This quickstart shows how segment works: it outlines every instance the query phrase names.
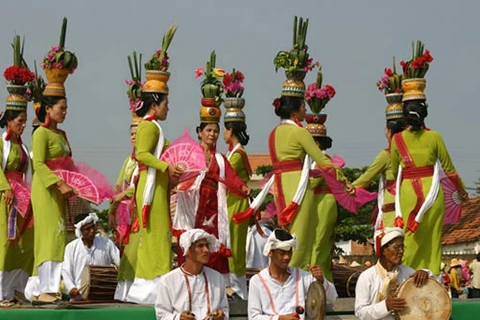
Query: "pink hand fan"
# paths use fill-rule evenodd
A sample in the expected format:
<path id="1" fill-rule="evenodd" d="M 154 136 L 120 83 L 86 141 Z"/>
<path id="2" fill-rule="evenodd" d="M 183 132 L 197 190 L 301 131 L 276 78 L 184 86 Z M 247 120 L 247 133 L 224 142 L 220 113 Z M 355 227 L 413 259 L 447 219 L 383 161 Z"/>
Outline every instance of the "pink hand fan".
<path id="1" fill-rule="evenodd" d="M 81 162 L 75 162 L 75 167 L 77 172 L 89 178 L 93 183 L 96 187 L 100 196 L 100 201 L 113 198 L 114 194 L 113 188 L 108 181 L 105 175 L 100 172 L 94 168 L 85 163 Z"/>
<path id="2" fill-rule="evenodd" d="M 54 171 L 65 183 L 74 188 L 77 192 L 77 196 L 82 198 L 97 205 L 102 201 L 100 194 L 97 188 L 90 178 L 80 173 L 67 170 L 59 169 Z"/>
<path id="3" fill-rule="evenodd" d="M 345 166 L 346 162 L 345 163 L 344 159 L 337 155 L 335 155 L 330 159 L 333 164 L 334 164 L 339 168 L 343 168 Z"/>
<path id="4" fill-rule="evenodd" d="M 185 130 L 183 135 L 173 141 L 161 155 L 160 160 L 172 165 L 183 167 L 185 172 L 181 175 L 179 180 L 182 181 L 196 177 L 200 171 L 206 169 L 206 159 L 202 148 L 199 143 L 198 143 L 190 137 L 187 130 Z"/>
<path id="5" fill-rule="evenodd" d="M 117 207 L 115 212 L 117 219 L 117 227 L 116 229 L 118 233 L 117 240 L 119 244 L 125 245 L 124 241 L 126 240 L 132 221 L 131 216 L 131 200 L 122 200 Z"/>
<path id="6" fill-rule="evenodd" d="M 29 208 L 30 202 L 30 192 L 26 186 L 16 180 L 9 180 L 9 182 L 15 197 L 15 203 L 14 205 L 17 210 L 22 216 L 24 218 Z"/>
<path id="7" fill-rule="evenodd" d="M 277 215 L 277 212 L 275 202 L 272 200 L 267 204 L 265 209 L 264 214 L 259 221 L 261 222 L 265 222 L 271 219 Z"/>
<path id="8" fill-rule="evenodd" d="M 445 173 L 441 170 L 441 179 L 440 181 L 442 185 L 444 194 L 445 208 L 444 225 L 446 225 L 458 222 L 460 218 L 462 210 L 462 202 L 459 196 L 458 189 L 449 177 L 445 175 Z"/>
<path id="9" fill-rule="evenodd" d="M 338 203 L 346 209 L 351 212 L 357 214 L 357 209 L 362 206 L 366 203 L 373 200 L 377 198 L 377 192 L 370 192 L 361 188 L 356 188 L 355 196 L 351 196 L 345 189 L 345 185 L 344 182 L 336 180 L 335 173 L 331 168 L 327 170 L 329 171 L 322 170 L 322 175 L 333 194 Z M 333 173 L 328 172 L 333 171 Z"/>

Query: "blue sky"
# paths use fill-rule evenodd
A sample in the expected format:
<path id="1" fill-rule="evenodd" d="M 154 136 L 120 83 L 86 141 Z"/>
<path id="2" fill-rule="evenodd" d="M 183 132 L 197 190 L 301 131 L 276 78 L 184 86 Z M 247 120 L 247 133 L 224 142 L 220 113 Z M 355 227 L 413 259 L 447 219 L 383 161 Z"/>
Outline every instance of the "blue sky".
<path id="1" fill-rule="evenodd" d="M 106 174 L 110 181 L 114 182 L 123 160 L 130 152 L 128 137 L 130 118 L 124 81 L 129 75 L 126 57 L 135 50 L 144 54 L 144 60 L 161 46 L 162 35 L 171 23 L 178 22 L 178 30 L 169 52 L 171 58 L 170 111 L 163 127 L 168 138 L 173 141 L 188 127 L 192 135 L 199 121 L 200 96 L 199 79 L 194 78 L 194 69 L 204 66 L 212 49 L 217 51 L 217 65 L 229 71 L 234 67 L 244 72 L 247 122 L 251 139 L 247 149 L 250 154 L 267 153 L 267 135 L 278 122 L 271 103 L 280 93 L 284 73 L 275 73 L 272 61 L 276 53 L 291 46 L 293 15 L 310 18 L 307 40 L 311 55 L 323 65 L 324 82 L 336 87 L 337 95 L 326 107 L 328 132 L 335 142 L 330 154 L 340 154 L 351 167 L 368 165 L 386 144 L 384 133 L 384 98 L 375 85 L 386 66 L 390 67 L 392 56 L 396 56 L 398 61 L 409 58 L 412 40 L 421 39 L 435 59 L 427 74 L 427 94 L 429 105 L 428 126 L 442 134 L 458 171 L 469 188 L 480 177 L 479 150 L 475 137 L 480 117 L 479 102 L 480 41 L 478 35 L 480 2 L 472 0 L 439 1 L 302 1 L 218 0 L 150 1 L 112 1 L 18 0 L 2 2 L 0 13 L 0 68 L 4 71 L 12 62 L 10 43 L 16 33 L 26 37 L 25 58 L 32 64 L 34 59 L 40 62 L 51 46 L 58 43 L 62 18 L 69 17 L 66 46 L 79 57 L 79 68 L 66 82 L 69 107 L 67 120 L 61 127 L 67 131 L 76 160 L 88 162 Z M 314 82 L 315 74 L 308 74 L 306 83 Z M 7 90 L 0 90 L 0 100 L 6 99 Z M 29 145 L 30 130 L 26 130 L 24 140 Z M 29 120 L 34 118 L 33 110 L 29 105 Z M 225 150 L 224 143 L 219 139 L 219 150 Z"/>

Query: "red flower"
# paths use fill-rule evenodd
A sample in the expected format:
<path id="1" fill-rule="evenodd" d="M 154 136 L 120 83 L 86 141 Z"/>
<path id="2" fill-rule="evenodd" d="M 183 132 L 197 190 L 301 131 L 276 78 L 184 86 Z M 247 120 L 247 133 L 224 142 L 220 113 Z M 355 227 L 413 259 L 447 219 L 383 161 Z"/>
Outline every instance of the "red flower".
<path id="1" fill-rule="evenodd" d="M 335 89 L 330 85 L 326 84 L 328 85 L 325 85 L 325 87 L 327 94 L 330 99 L 334 97 L 336 93 Z"/>
<path id="2" fill-rule="evenodd" d="M 422 57 L 420 57 L 418 58 L 412 62 L 412 67 L 416 70 L 421 69 L 423 67 L 424 63 L 424 61 Z"/>
<path id="3" fill-rule="evenodd" d="M 223 78 L 222 81 L 224 85 L 224 86 L 228 86 L 231 82 L 231 74 L 226 73 Z"/>
<path id="4" fill-rule="evenodd" d="M 425 61 L 429 63 L 433 61 L 433 57 L 430 55 L 430 51 L 428 50 L 426 50 L 424 54 L 423 53 L 422 57 L 424 60 Z"/>
<path id="5" fill-rule="evenodd" d="M 239 81 L 241 84 L 244 81 L 245 77 L 242 72 L 241 72 L 237 70 L 235 74 L 235 79 Z"/>
<path id="6" fill-rule="evenodd" d="M 400 65 L 404 71 L 405 73 L 406 69 L 407 71 L 409 67 L 408 63 L 407 63 L 403 61 L 402 62 L 401 60 Z"/>
<path id="7" fill-rule="evenodd" d="M 388 77 L 392 77 L 394 75 L 391 69 L 389 68 L 385 68 L 384 72 Z"/>
<path id="8" fill-rule="evenodd" d="M 162 51 L 163 50 L 157 50 L 156 52 L 159 57 L 160 55 Z"/>
<path id="9" fill-rule="evenodd" d="M 278 98 L 276 98 L 273 102 L 272 104 L 275 108 L 276 109 L 280 107 L 280 99 Z"/>
<path id="10" fill-rule="evenodd" d="M 4 75 L 5 79 L 14 83 L 15 84 L 24 84 L 27 82 L 33 81 L 35 78 L 35 74 L 27 69 L 16 66 L 11 66 L 5 70 Z"/>

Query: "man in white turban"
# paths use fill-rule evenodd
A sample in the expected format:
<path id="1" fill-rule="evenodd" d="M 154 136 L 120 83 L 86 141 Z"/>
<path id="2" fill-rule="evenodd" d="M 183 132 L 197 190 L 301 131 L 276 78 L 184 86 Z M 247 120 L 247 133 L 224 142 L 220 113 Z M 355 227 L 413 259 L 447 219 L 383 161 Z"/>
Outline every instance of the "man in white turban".
<path id="1" fill-rule="evenodd" d="M 179 242 L 185 257 L 185 261 L 183 265 L 162 276 L 159 281 L 157 299 L 155 306 L 155 311 L 157 320 L 189 320 L 202 319 L 221 320 L 229 318 L 229 311 L 228 304 L 223 276 L 216 271 L 205 266 L 209 260 L 210 253 L 218 251 L 219 245 L 219 241 L 213 236 L 201 229 L 190 229 L 180 236 Z"/>
<path id="2" fill-rule="evenodd" d="M 62 276 L 66 291 L 72 299 L 77 300 L 83 299 L 82 294 L 88 284 L 82 283 L 81 274 L 86 265 L 119 265 L 119 250 L 111 240 L 104 237 L 96 236 L 98 217 L 94 212 L 87 214 L 82 214 L 75 217 L 75 234 L 78 238 L 68 243 L 65 249 L 64 260 L 62 267 Z"/>
<path id="3" fill-rule="evenodd" d="M 420 270 L 416 271 L 407 266 L 401 265 L 403 254 L 405 249 L 404 244 L 404 231 L 400 228 L 395 227 L 382 229 L 375 231 L 375 251 L 379 259 L 376 265 L 362 272 L 357 281 L 355 299 L 355 314 L 360 320 L 365 319 L 395 319 L 393 312 L 403 310 L 406 306 L 404 298 L 395 298 L 394 295 L 399 285 L 410 277 L 414 277 L 415 285 L 419 287 L 424 285 L 428 279 L 433 274 L 428 270 Z"/>
<path id="4" fill-rule="evenodd" d="M 293 250 L 297 248 L 297 240 L 295 235 L 291 235 L 286 231 L 279 229 L 275 229 L 269 236 L 264 249 L 264 254 L 270 258 L 269 266 L 251 278 L 250 283 L 248 303 L 248 318 L 252 320 L 271 319 L 303 319 L 305 315 L 301 312 L 297 313 L 297 310 L 304 309 L 306 294 L 309 287 L 315 280 L 322 284 L 325 290 L 327 303 L 330 303 L 338 297 L 337 293 L 333 284 L 324 278 L 320 267 L 315 265 L 308 268 L 310 272 L 291 267 L 289 265 L 292 255 Z"/>

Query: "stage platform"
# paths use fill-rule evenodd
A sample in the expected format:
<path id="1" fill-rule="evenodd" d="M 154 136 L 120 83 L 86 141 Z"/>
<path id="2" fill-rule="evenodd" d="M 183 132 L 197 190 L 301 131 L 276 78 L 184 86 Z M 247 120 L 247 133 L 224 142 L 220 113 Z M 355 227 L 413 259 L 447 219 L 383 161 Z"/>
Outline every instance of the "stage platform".
<path id="1" fill-rule="evenodd" d="M 0 320 L 101 320 L 105 319 L 126 320 L 155 320 L 155 315 L 153 306 L 139 305 L 123 303 L 87 304 L 74 304 L 67 303 L 59 305 L 48 305 L 35 307 L 30 305 L 23 305 L 5 309 L 0 309 Z M 470 300 L 454 300 L 453 305 L 452 320 L 475 320 L 480 319 L 480 299 L 472 299 Z M 354 298 L 341 298 L 336 300 L 334 304 L 327 307 L 328 310 L 326 319 L 331 320 L 338 319 L 347 320 L 356 319 L 353 313 Z M 230 318 L 237 320 L 247 319 L 247 304 L 243 301 L 235 301 L 230 303 Z"/>

